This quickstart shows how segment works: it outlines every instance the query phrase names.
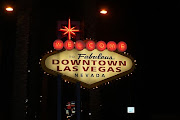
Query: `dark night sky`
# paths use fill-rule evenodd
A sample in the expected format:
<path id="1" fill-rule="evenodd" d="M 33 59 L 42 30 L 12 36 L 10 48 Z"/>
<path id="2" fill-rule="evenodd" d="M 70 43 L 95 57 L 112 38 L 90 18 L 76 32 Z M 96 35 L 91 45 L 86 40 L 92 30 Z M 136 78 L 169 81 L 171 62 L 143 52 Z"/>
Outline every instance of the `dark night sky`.
<path id="1" fill-rule="evenodd" d="M 97 23 L 96 30 L 97 40 L 102 40 L 107 41 L 112 40 L 117 42 L 121 40 L 125 41 L 128 46 L 127 52 L 129 52 L 137 61 L 138 65 L 132 76 L 125 78 L 121 81 L 114 81 L 111 85 L 101 87 L 101 96 L 104 114 L 107 118 L 113 117 L 114 119 L 119 118 L 119 114 L 125 114 L 118 111 L 119 109 L 122 111 L 129 105 L 135 105 L 137 108 L 137 118 L 144 118 L 145 120 L 159 118 L 165 116 L 165 114 L 175 116 L 180 114 L 178 71 L 174 69 L 178 67 L 177 63 L 178 51 L 178 45 L 177 43 L 179 39 L 179 18 L 180 4 L 179 2 L 143 1 L 122 1 L 98 0 L 97 5 L 97 13 L 93 13 L 97 16 Z M 51 43 L 56 39 L 56 20 L 67 20 L 70 15 L 71 20 L 82 20 L 85 13 L 83 11 L 84 8 L 82 0 L 80 2 L 74 1 L 42 2 L 38 1 L 32 5 L 32 19 L 36 22 L 32 22 L 33 29 L 39 28 L 40 32 L 34 33 L 38 31 L 32 31 L 39 40 L 38 43 L 39 47 L 38 52 L 39 58 L 47 51 L 52 49 Z M 0 43 L 1 67 L 1 72 L 5 74 L 5 73 L 9 72 L 13 74 L 13 64 L 10 59 L 14 56 L 11 51 L 15 49 L 14 42 L 15 38 L 15 24 L 16 22 L 15 15 L 10 15 L 6 13 L 5 14 L 1 8 L 0 19 L 0 27 L 1 39 Z M 11 99 L 11 95 L 12 77 L 8 75 L 6 81 L 3 80 L 1 84 L 2 94 L 6 98 Z M 102 16 L 98 14 L 98 9 L 104 6 L 108 8 L 109 12 L 107 16 Z M 55 83 L 51 82 L 52 88 L 53 89 Z M 130 96 L 132 101 L 130 103 Z M 10 89 L 6 88 L 10 86 Z"/>

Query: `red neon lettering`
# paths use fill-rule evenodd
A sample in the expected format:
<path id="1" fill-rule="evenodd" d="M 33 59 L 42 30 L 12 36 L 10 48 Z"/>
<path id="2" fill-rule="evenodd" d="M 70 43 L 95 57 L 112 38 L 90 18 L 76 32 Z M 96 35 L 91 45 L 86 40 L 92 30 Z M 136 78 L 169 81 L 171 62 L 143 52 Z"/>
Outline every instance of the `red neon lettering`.
<path id="1" fill-rule="evenodd" d="M 96 48 L 100 51 L 102 51 L 106 49 L 106 43 L 103 41 L 98 41 L 96 45 Z"/>
<path id="2" fill-rule="evenodd" d="M 100 62 L 99 60 L 99 65 L 104 65 L 107 63 L 103 60 L 101 60 Z M 102 63 L 103 61 L 103 64 Z"/>
<path id="3" fill-rule="evenodd" d="M 118 61 L 107 61 L 108 63 L 108 65 L 112 65 L 116 66 L 117 62 Z"/>
<path id="4" fill-rule="evenodd" d="M 73 66 L 73 68 L 74 70 L 72 71 L 78 71 L 78 66 Z"/>
<path id="5" fill-rule="evenodd" d="M 79 65 L 81 61 L 82 60 L 76 61 L 78 60 L 71 60 L 72 65 Z"/>
<path id="6" fill-rule="evenodd" d="M 68 50 L 72 50 L 74 47 L 74 42 L 71 40 L 66 40 L 64 44 L 64 48 Z"/>
<path id="7" fill-rule="evenodd" d="M 118 51 L 122 52 L 126 51 L 127 47 L 127 44 L 125 42 L 121 41 L 120 41 L 117 46 Z"/>
<path id="8" fill-rule="evenodd" d="M 112 67 L 108 67 L 110 68 L 106 71 L 108 72 L 110 71 L 114 72 L 113 68 Z"/>
<path id="9" fill-rule="evenodd" d="M 90 60 L 94 63 L 92 64 L 95 65 L 95 62 L 98 60 Z"/>
<path id="10" fill-rule="evenodd" d="M 57 66 L 57 71 L 61 71 L 63 70 L 60 70 L 59 66 Z"/>
<path id="11" fill-rule="evenodd" d="M 115 51 L 117 46 L 116 47 L 116 43 L 113 41 L 111 41 L 107 43 L 107 49 L 110 51 Z"/>
<path id="12" fill-rule="evenodd" d="M 87 60 L 83 60 L 83 65 L 86 65 L 84 64 L 89 65 L 90 65 L 90 61 L 89 60 L 85 61 Z"/>
<path id="13" fill-rule="evenodd" d="M 96 67 L 91 67 L 91 71 L 94 72 L 96 72 Z"/>
<path id="14" fill-rule="evenodd" d="M 68 42 L 67 45 L 68 48 L 71 48 L 72 47 L 72 43 L 70 42 Z"/>
<path id="15" fill-rule="evenodd" d="M 104 48 L 104 44 L 102 43 L 100 43 L 99 46 L 100 48 Z"/>
<path id="16" fill-rule="evenodd" d="M 101 72 L 105 72 L 105 67 L 99 67 L 99 71 Z"/>
<path id="17" fill-rule="evenodd" d="M 65 65 L 69 64 L 69 61 L 67 60 L 62 60 L 62 64 Z"/>
<path id="18" fill-rule="evenodd" d="M 70 66 L 66 66 L 64 69 L 64 71 L 69 70 L 67 71 L 71 71 L 69 67 Z"/>
<path id="19" fill-rule="evenodd" d="M 85 70 L 85 67 L 82 67 L 84 71 L 88 71 L 89 67 L 88 66 Z"/>
<path id="20" fill-rule="evenodd" d="M 124 63 L 121 61 L 119 61 L 119 66 L 124 65 L 122 66 L 126 66 L 126 61 L 124 61 Z"/>
<path id="21" fill-rule="evenodd" d="M 91 40 L 86 43 L 86 48 L 90 51 L 94 50 L 95 48 L 95 42 Z"/>
<path id="22" fill-rule="evenodd" d="M 121 72 L 121 67 L 117 67 L 116 70 L 116 72 Z"/>
<path id="23" fill-rule="evenodd" d="M 93 45 L 92 47 L 93 43 L 89 43 L 89 48 L 93 48 Z"/>
<path id="24" fill-rule="evenodd" d="M 109 48 L 113 48 L 111 49 L 115 48 L 115 44 L 109 44 Z"/>
<path id="25" fill-rule="evenodd" d="M 85 46 L 85 43 L 83 41 L 79 40 L 77 42 L 76 40 L 75 47 L 77 50 L 83 50 Z"/>
<path id="26" fill-rule="evenodd" d="M 54 60 L 53 58 L 52 63 L 53 64 L 59 64 L 59 60 Z"/>

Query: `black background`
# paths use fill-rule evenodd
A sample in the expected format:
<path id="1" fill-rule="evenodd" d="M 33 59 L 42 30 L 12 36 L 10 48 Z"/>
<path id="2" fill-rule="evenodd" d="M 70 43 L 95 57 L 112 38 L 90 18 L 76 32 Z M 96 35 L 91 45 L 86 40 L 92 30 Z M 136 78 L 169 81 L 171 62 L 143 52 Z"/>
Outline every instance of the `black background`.
<path id="1" fill-rule="evenodd" d="M 102 107 L 102 111 L 103 119 L 135 119 L 170 120 L 176 120 L 180 119 L 179 114 L 180 114 L 179 91 L 178 59 L 179 23 L 179 2 L 167 1 L 127 1 L 107 1 L 98 0 L 96 6 L 96 10 L 95 14 L 97 19 L 96 30 L 96 40 L 103 40 L 107 42 L 111 40 L 117 42 L 122 40 L 126 42 L 128 46 L 127 52 L 131 54 L 137 61 L 137 67 L 132 76 L 121 79 L 123 80 L 113 82 L 107 86 L 101 86 L 100 91 L 101 95 L 100 95 Z M 33 29 L 32 33 L 33 39 L 37 39 L 38 48 L 35 50 L 30 42 L 30 57 L 37 54 L 40 59 L 46 51 L 53 49 L 52 44 L 56 37 L 57 20 L 68 20 L 69 15 L 72 20 L 82 20 L 85 13 L 83 12 L 84 6 L 84 1 L 36 1 L 32 7 L 32 23 Z M 16 33 L 16 16 L 17 12 L 11 13 L 11 14 L 4 12 L 3 4 L 0 4 L 2 8 L 0 14 L 0 40 L 1 74 L 1 82 L 0 86 L 1 90 L 1 100 L 2 100 L 0 109 L 3 116 L 7 116 L 11 113 L 12 89 L 13 60 L 15 47 Z M 56 105 L 54 101 L 56 101 L 55 86 L 55 82 L 50 81 L 48 90 L 49 98 L 49 114 L 56 116 Z M 71 85 L 64 83 L 64 94 L 68 95 L 63 95 L 64 103 L 70 99 L 74 99 L 74 93 L 71 92 L 74 86 L 72 83 Z M 126 113 L 126 106 L 136 106 L 136 114 L 131 115 Z M 108 15 L 106 16 L 99 15 L 99 9 L 102 7 L 108 7 Z M 83 101 L 88 102 L 88 90 L 82 90 Z M 31 58 L 29 61 L 29 68 L 33 68 Z M 41 82 L 37 82 L 37 86 L 39 85 L 39 91 L 41 90 Z M 39 79 L 42 75 L 43 71 L 40 71 Z M 83 116 L 87 117 L 88 112 Z M 14 0 L 13 4 L 17 4 Z M 36 93 L 40 96 L 40 92 Z M 48 78 L 49 79 L 56 79 L 54 78 Z M 69 89 L 68 86 L 72 86 Z"/>

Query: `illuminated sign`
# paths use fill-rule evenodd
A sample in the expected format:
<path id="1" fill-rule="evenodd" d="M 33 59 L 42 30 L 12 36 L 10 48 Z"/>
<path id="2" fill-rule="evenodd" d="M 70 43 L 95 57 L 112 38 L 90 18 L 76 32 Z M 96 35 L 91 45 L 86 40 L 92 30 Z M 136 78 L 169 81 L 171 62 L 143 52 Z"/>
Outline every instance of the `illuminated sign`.
<path id="1" fill-rule="evenodd" d="M 56 75 L 61 74 L 64 79 L 75 83 L 80 81 L 81 85 L 87 88 L 93 88 L 97 86 L 102 84 L 129 74 L 134 70 L 134 59 L 130 56 L 124 53 L 123 52 L 127 50 L 127 45 L 124 41 L 120 41 L 117 45 L 115 41 L 109 41 L 107 44 L 103 41 L 99 41 L 96 43 L 95 41 L 91 40 L 86 41 L 78 40 L 74 43 L 71 39 L 71 36 L 76 36 L 75 32 L 80 32 L 80 30 L 76 29 L 74 28 L 76 27 L 71 27 L 70 17 L 68 23 L 68 27 L 64 26 L 58 31 L 64 32 L 63 35 L 67 35 L 67 39 L 64 43 L 62 40 L 58 39 L 53 42 L 53 46 L 56 51 L 46 54 L 42 59 L 41 64 L 43 69 L 49 74 Z"/>
<path id="2" fill-rule="evenodd" d="M 63 25 L 64 29 L 62 29 L 58 30 L 64 32 L 64 34 L 63 35 L 69 34 L 68 35 L 68 40 L 71 40 L 71 35 L 74 35 L 75 37 L 75 32 L 79 32 L 79 30 L 76 30 L 75 27 L 72 27 L 71 29 L 71 22 L 69 17 L 68 22 L 68 27 L 64 26 Z"/>
<path id="3" fill-rule="evenodd" d="M 106 47 L 109 51 L 113 51 L 118 50 L 119 52 L 123 52 L 126 51 L 127 47 L 127 45 L 124 41 L 120 41 L 117 45 L 114 41 L 109 41 L 106 46 L 106 43 L 103 41 L 99 41 L 96 43 L 92 40 L 88 40 L 85 45 L 84 41 L 80 40 L 76 41 L 74 45 L 74 42 L 71 40 L 66 40 L 63 44 L 63 41 L 59 39 L 58 39 L 54 41 L 53 44 L 54 49 L 59 50 L 63 49 L 63 47 L 67 50 L 71 50 L 75 47 L 76 49 L 81 51 L 82 50 L 86 47 L 87 50 L 91 51 L 95 49 L 95 48 L 100 51 L 102 51 L 106 49 Z"/>
<path id="4" fill-rule="evenodd" d="M 135 107 L 127 107 L 127 113 L 135 113 Z"/>
<path id="5" fill-rule="evenodd" d="M 72 102 L 68 102 L 65 109 L 66 111 L 67 118 L 71 119 L 70 118 L 75 114 L 75 101 L 70 101 Z"/>
<path id="6" fill-rule="evenodd" d="M 135 63 L 134 64 L 134 59 L 130 56 L 121 52 L 114 52 L 114 48 L 113 50 L 111 46 L 110 49 L 103 49 L 106 45 L 104 42 L 100 42 L 95 46 L 101 46 L 94 49 L 95 43 L 91 41 L 88 43 L 87 41 L 86 47 L 88 48 L 83 48 L 86 46 L 79 42 L 79 44 L 83 46 L 81 46 L 77 47 L 75 43 L 75 46 L 79 49 L 74 49 L 74 43 L 73 46 L 70 40 L 68 45 L 67 41 L 63 44 L 67 44 L 66 48 L 70 48 L 68 49 L 64 49 L 60 51 L 55 51 L 47 54 L 42 58 L 41 63 L 42 67 L 47 73 L 55 75 L 61 74 L 63 79 L 65 79 L 71 82 L 75 82 L 79 81 L 83 87 L 90 88 L 92 88 L 102 84 L 121 77 L 131 73 L 134 69 Z M 107 43 L 107 48 L 109 45 L 113 46 L 117 47 L 115 43 L 112 42 L 108 44 Z M 121 47 L 126 45 L 123 42 Z"/>

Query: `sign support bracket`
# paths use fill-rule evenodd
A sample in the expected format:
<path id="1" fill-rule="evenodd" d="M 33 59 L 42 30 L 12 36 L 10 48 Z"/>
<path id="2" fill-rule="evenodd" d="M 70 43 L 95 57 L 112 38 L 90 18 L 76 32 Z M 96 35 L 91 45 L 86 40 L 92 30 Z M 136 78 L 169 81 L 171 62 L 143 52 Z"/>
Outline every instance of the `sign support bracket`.
<path id="1" fill-rule="evenodd" d="M 80 82 L 77 82 L 76 85 L 76 112 L 77 120 L 80 120 L 81 107 L 81 103 L 80 90 Z"/>
<path id="2" fill-rule="evenodd" d="M 62 119 L 61 115 L 62 117 L 61 112 L 62 112 L 61 109 L 62 106 L 61 101 L 62 92 L 61 88 L 61 84 L 62 80 L 61 75 L 58 75 L 57 78 L 57 120 L 62 120 Z"/>

